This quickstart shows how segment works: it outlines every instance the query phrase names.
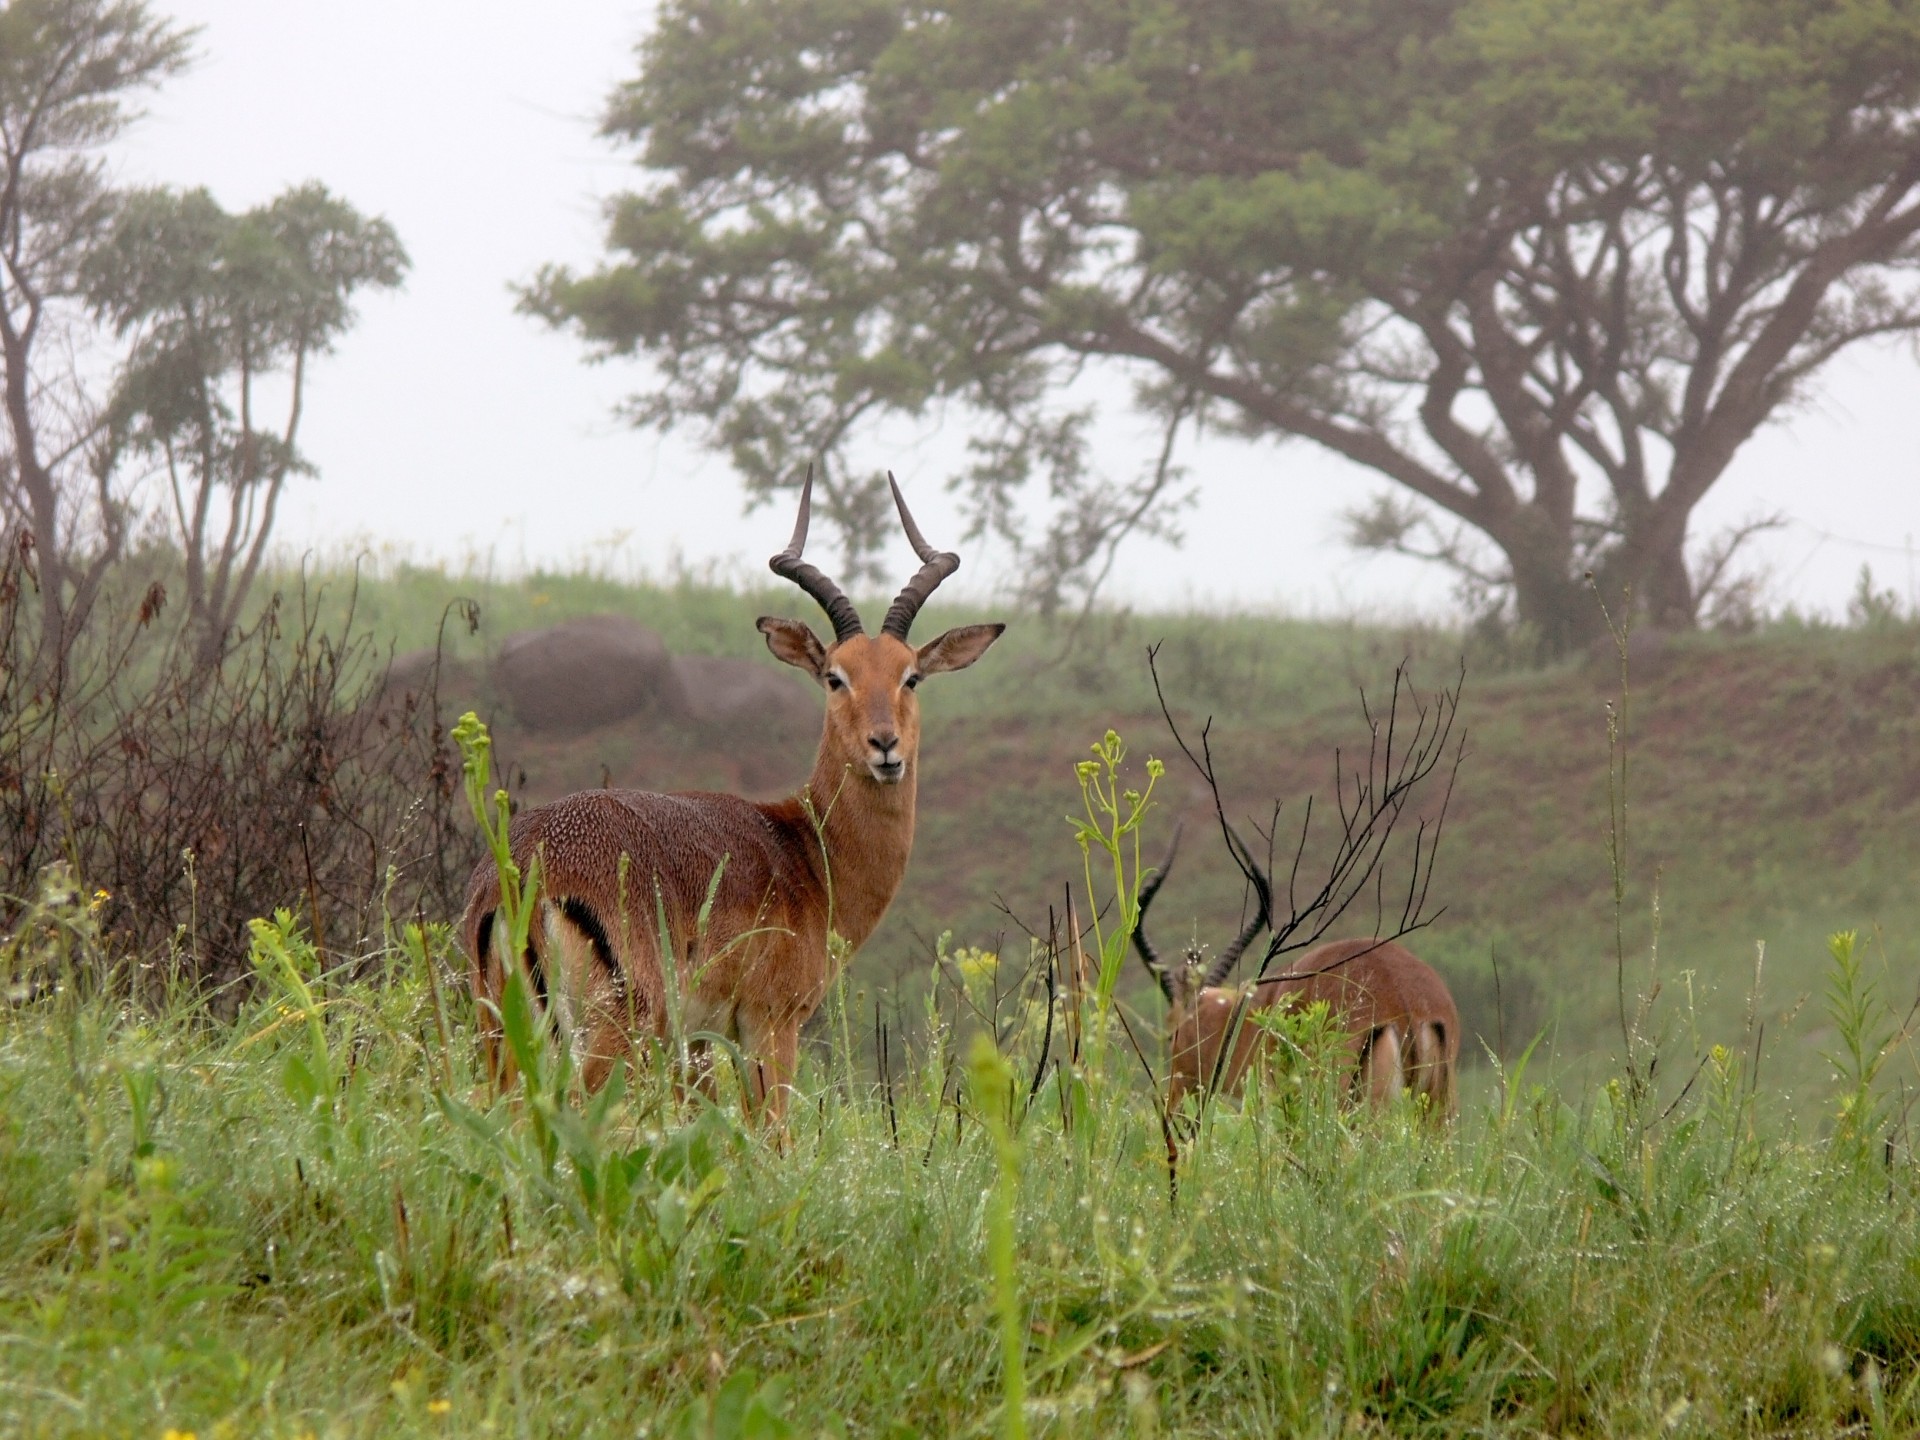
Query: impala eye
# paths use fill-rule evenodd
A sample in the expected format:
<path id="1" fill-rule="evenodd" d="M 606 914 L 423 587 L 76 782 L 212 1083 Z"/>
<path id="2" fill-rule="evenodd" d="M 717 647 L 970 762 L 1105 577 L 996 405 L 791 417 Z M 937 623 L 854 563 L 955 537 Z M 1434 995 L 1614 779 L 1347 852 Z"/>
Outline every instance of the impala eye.
<path id="1" fill-rule="evenodd" d="M 827 688 L 831 691 L 838 691 L 846 688 L 846 681 L 836 672 L 829 672 L 826 678 Z"/>
<path id="2" fill-rule="evenodd" d="M 917 673 L 911 673 L 905 677 L 903 683 L 904 687 L 909 690 L 915 689 L 920 682 L 922 677 Z"/>

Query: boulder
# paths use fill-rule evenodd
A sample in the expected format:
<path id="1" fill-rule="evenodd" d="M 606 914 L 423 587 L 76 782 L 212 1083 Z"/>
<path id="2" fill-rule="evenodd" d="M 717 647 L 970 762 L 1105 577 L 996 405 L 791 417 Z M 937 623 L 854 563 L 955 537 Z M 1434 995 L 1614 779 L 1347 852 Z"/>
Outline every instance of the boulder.
<path id="1" fill-rule="evenodd" d="M 578 732 L 609 722 L 642 715 L 669 721 L 684 715 L 684 698 L 672 659 L 658 633 L 623 615 L 593 615 L 566 620 L 548 628 L 511 634 L 502 643 L 491 672 L 495 689 L 519 722 L 535 732 Z"/>
<path id="2" fill-rule="evenodd" d="M 473 665 L 450 656 L 442 658 L 433 646 L 394 654 L 368 700 L 376 713 L 401 712 L 410 702 L 417 708 L 425 706 L 430 686 L 437 695 L 442 712 L 456 714 L 478 699 L 478 677 Z"/>
<path id="3" fill-rule="evenodd" d="M 795 673 L 761 660 L 683 654 L 673 659 L 684 701 L 687 727 L 701 737 L 727 741 L 762 740 L 777 744 L 817 739 L 822 723 L 822 702 L 810 685 Z"/>

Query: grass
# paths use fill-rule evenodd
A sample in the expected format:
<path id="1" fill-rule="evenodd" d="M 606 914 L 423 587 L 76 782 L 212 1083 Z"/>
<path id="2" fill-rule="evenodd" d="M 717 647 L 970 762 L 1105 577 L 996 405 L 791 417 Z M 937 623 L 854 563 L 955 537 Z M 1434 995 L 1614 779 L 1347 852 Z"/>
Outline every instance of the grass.
<path id="1" fill-rule="evenodd" d="M 1239 811 L 1324 782 L 1332 745 L 1362 737 L 1352 686 L 1377 688 L 1404 654 L 1429 684 L 1451 673 L 1457 636 L 1244 618 L 1104 616 L 1073 651 L 1038 622 L 1017 627 L 978 671 L 931 689 L 921 835 L 901 903 L 828 1006 L 779 1144 L 723 1104 L 679 1100 L 657 1064 L 586 1102 L 549 1070 L 528 1098 L 498 1100 L 483 1084 L 461 966 L 443 928 L 409 929 L 332 974 L 290 917 L 253 928 L 258 984 L 229 1021 L 196 996 L 135 1010 L 86 980 L 107 966 L 83 892 L 52 884 L 5 950 L 0 1033 L 0 1434 L 165 1436 L 656 1435 L 1908 1435 L 1920 1427 L 1920 1204 L 1904 1112 L 1916 1075 L 1905 1021 L 1920 908 L 1920 636 L 1910 628 L 1678 640 L 1634 686 L 1627 959 L 1641 1089 L 1620 1066 L 1613 1000 L 1604 668 L 1490 673 L 1471 681 L 1464 716 L 1474 735 L 1436 885 L 1449 913 L 1418 941 L 1490 1031 L 1488 949 L 1502 955 L 1510 1060 L 1476 1074 L 1458 1124 L 1437 1138 L 1408 1111 L 1348 1112 L 1324 1068 L 1287 1072 L 1201 1117 L 1172 1191 L 1155 1095 L 1123 1032 L 1090 1015 L 1084 1067 L 1035 1073 L 1044 1018 L 994 895 L 1029 913 L 1087 870 L 1073 843 L 1074 763 L 1111 723 L 1144 759 L 1155 712 L 1139 650 L 1157 638 L 1177 706 L 1208 715 Z M 633 612 L 683 650 L 754 654 L 753 614 L 795 611 L 794 597 L 543 578 L 480 590 L 486 628 L 454 643 L 471 660 L 505 630 L 595 609 Z M 456 585 L 413 571 L 363 586 L 360 608 L 402 648 L 429 640 Z M 1204 939 L 1232 933 L 1237 897 L 1218 866 L 1192 864 L 1158 904 L 1163 927 L 1184 904 Z M 501 750 L 533 771 L 528 794 L 599 782 L 577 754 L 504 731 Z M 1150 863 L 1186 777 L 1169 768 L 1145 822 Z M 1115 1016 L 1150 1034 L 1129 969 Z M 869 1015 L 891 1025 L 882 1067 L 863 1041 Z M 1880 935 L 1829 945 L 1831 931 L 1879 921 Z M 1753 940 L 1767 938 L 1767 973 L 1753 995 Z M 929 956 L 949 930 L 944 991 Z M 1557 1044 L 1517 1053 L 1541 1026 Z"/>
<path id="2" fill-rule="evenodd" d="M 1097 990 L 1079 1066 L 1040 1066 L 1052 1022 L 1010 960 L 966 953 L 907 1045 L 896 1034 L 883 1070 L 854 1048 L 844 985 L 803 1068 L 787 1134 L 769 1137 L 724 1102 L 678 1099 L 659 1058 L 589 1100 L 571 1093 L 562 1056 L 508 999 L 507 1032 L 533 1082 L 522 1096 L 494 1098 L 477 1070 L 473 1018 L 444 927 L 405 928 L 352 977 L 331 973 L 287 913 L 252 927 L 257 986 L 230 1023 L 185 994 L 141 1012 L 87 982 L 106 965 L 88 901 L 52 884 L 9 947 L 7 984 L 40 998 L 0 1011 L 0 1419 L 21 1435 L 1274 1435 L 1903 1435 L 1920 1425 L 1920 1180 L 1899 1109 L 1914 1056 L 1865 946 L 1834 937 L 1820 1006 L 1834 1037 L 1818 1126 L 1801 1128 L 1759 1087 L 1757 1026 L 1718 1031 L 1679 988 L 1635 1006 L 1637 1080 L 1536 1081 L 1529 1058 L 1492 1074 L 1449 1134 L 1436 1136 L 1410 1108 L 1355 1114 L 1327 1064 L 1291 1067 L 1199 1116 L 1172 1184 L 1155 1092 Z M 1127 809 L 1091 812 L 1092 845 L 1118 850 L 1112 885 L 1125 897 L 1137 883 Z"/>
<path id="3" fill-rule="evenodd" d="M 1247 616 L 1098 614 L 1069 642 L 1066 625 L 1020 616 L 981 666 L 927 686 L 922 794 L 914 856 L 900 897 L 854 964 L 854 988 L 912 1010 L 939 936 L 992 951 L 1018 942 L 1081 873 L 1066 817 L 1079 808 L 1070 772 L 1091 739 L 1112 725 L 1136 751 L 1174 760 L 1143 657 L 1154 642 L 1175 710 L 1194 730 L 1209 715 L 1231 809 L 1258 822 L 1283 797 L 1290 824 L 1309 792 L 1327 801 L 1334 748 L 1365 745 L 1358 690 L 1380 696 L 1403 658 L 1427 688 L 1451 680 L 1464 650 L 1469 671 L 1461 718 L 1470 736 L 1432 894 L 1445 911 L 1416 945 L 1449 979 L 1472 1031 L 1519 1044 L 1542 1028 L 1559 1071 L 1597 1074 L 1617 1056 L 1607 819 L 1605 706 L 1618 695 L 1618 666 L 1581 657 L 1543 670 L 1514 668 L 1498 650 L 1442 629 Z M 1912 993 L 1920 967 L 1920 712 L 1920 625 L 1887 621 L 1849 630 L 1790 621 L 1750 636 L 1680 635 L 1633 668 L 1629 737 L 1635 769 L 1627 874 L 1631 950 L 1643 960 L 1634 978 L 1690 989 L 1696 1012 L 1720 1028 L 1742 1023 L 1763 942 L 1761 1011 L 1775 1040 L 1765 1085 L 1809 1116 L 1826 1074 L 1818 992 L 1829 933 L 1855 925 L 1880 936 L 1891 984 Z M 473 665 L 511 631 L 595 611 L 628 614 L 658 629 L 673 650 L 766 658 L 755 615 L 810 613 L 790 586 L 739 594 L 690 579 L 648 587 L 564 574 L 488 583 L 404 567 L 360 586 L 360 613 L 400 648 L 430 644 L 449 599 L 466 594 L 481 604 L 480 633 L 449 627 L 455 656 Z M 491 717 L 528 802 L 602 784 L 775 790 L 801 780 L 811 755 L 804 745 L 752 768 L 618 724 L 567 740 L 523 734 L 488 708 L 484 676 L 473 676 L 473 697 Z M 1159 925 L 1218 944 L 1237 930 L 1244 896 L 1224 855 L 1193 846 L 1159 902 Z M 1177 816 L 1202 813 L 1204 798 L 1190 771 L 1172 764 L 1144 839 L 1154 856 Z M 925 635 L 996 612 L 935 605 L 918 626 Z M 1143 1004 L 1152 986 L 1130 961 L 1122 992 Z M 1492 956 L 1500 961 L 1502 1006 L 1496 1008 Z"/>
<path id="4" fill-rule="evenodd" d="M 1782 1127 L 1756 1099 L 1741 1045 L 1709 1051 L 1681 1100 L 1678 1077 L 1636 1109 L 1617 1082 L 1572 1095 L 1516 1070 L 1438 1139 L 1406 1109 L 1375 1116 L 1341 1109 L 1324 1074 L 1308 1068 L 1205 1115 L 1171 1197 L 1157 1116 L 1136 1060 L 1116 1041 L 1107 1070 L 1048 1079 L 1026 1104 L 1036 1027 L 1013 1025 L 1002 1057 L 982 1039 L 967 1087 L 950 1060 L 966 1037 L 936 1027 L 880 1081 L 837 1052 L 810 1056 L 784 1146 L 740 1122 L 733 1105 L 679 1104 L 652 1073 L 587 1105 L 560 1100 L 550 1149 L 522 1104 L 489 1101 L 475 1071 L 472 1028 L 438 933 L 395 942 L 383 984 L 325 978 L 295 924 L 256 927 L 262 990 L 229 1025 L 186 1003 L 141 1015 L 73 986 L 0 1022 L 0 1428 L 17 1435 L 951 1435 L 1014 1433 L 1004 1403 L 1014 1359 L 1026 1385 L 1019 1418 L 1033 1435 L 1898 1435 L 1920 1424 L 1920 1237 L 1911 1154 L 1870 1143 L 1889 1123 L 1887 1074 L 1845 1075 L 1827 1100 L 1852 1118 L 1823 1140 Z M 1853 965 L 1835 965 L 1832 1014 L 1876 1045 L 1887 1017 Z M 85 948 L 84 915 L 55 918 Z M 1084 1084 L 1077 1111 L 1054 1090 Z"/>

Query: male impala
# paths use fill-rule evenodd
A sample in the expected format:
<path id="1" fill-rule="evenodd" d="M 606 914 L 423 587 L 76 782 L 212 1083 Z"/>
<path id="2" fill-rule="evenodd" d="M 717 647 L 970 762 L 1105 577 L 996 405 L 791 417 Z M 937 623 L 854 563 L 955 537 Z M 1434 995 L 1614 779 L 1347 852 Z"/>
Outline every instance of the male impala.
<path id="1" fill-rule="evenodd" d="M 1175 974 L 1162 961 L 1143 929 L 1146 911 L 1170 870 L 1178 844 L 1177 834 L 1160 869 L 1143 885 L 1134 937 L 1137 950 L 1169 1001 L 1169 1112 L 1176 1110 L 1187 1093 L 1237 1089 L 1259 1048 L 1271 1045 L 1275 1037 L 1250 1019 L 1252 1012 L 1275 1007 L 1296 1009 L 1324 1000 L 1337 1030 L 1344 1031 L 1354 1087 L 1380 1105 L 1406 1089 L 1426 1098 L 1431 1117 L 1448 1118 L 1454 1110 L 1459 1024 L 1456 1006 L 1442 978 L 1403 946 L 1390 940 L 1348 938 L 1307 949 L 1285 972 L 1242 986 L 1224 986 L 1224 980 L 1259 930 L 1271 922 L 1271 894 L 1263 874 L 1236 835 L 1229 834 L 1257 891 L 1258 910 L 1235 940 L 1207 967 L 1196 947 L 1187 949 Z M 1231 1055 L 1221 1057 L 1231 1033 Z"/>
<path id="2" fill-rule="evenodd" d="M 779 1123 L 795 1065 L 799 1028 L 823 1000 L 834 971 L 829 934 L 855 949 L 873 932 L 901 882 L 913 838 L 920 727 L 915 688 L 924 677 L 971 666 L 1004 631 L 1001 624 L 963 626 L 914 649 L 906 638 L 919 609 L 960 560 L 927 544 L 893 484 L 899 516 L 922 566 L 892 604 L 877 635 L 867 636 L 852 603 L 824 573 L 801 559 L 811 510 L 809 473 L 790 545 L 769 564 L 824 607 L 835 635 L 827 646 L 801 621 L 763 616 L 757 623 L 775 657 L 813 676 L 827 692 L 824 730 L 811 775 L 797 796 L 771 804 L 710 792 L 585 791 L 523 813 L 510 825 L 511 852 L 524 871 L 539 857 L 539 883 L 529 945 L 517 962 L 576 1056 L 588 1087 L 599 1087 L 639 1033 L 665 1034 L 669 1021 L 659 940 L 663 930 L 671 943 L 685 1029 L 726 1035 L 750 1058 L 750 1102 Z M 489 1066 L 502 1083 L 512 1083 L 512 1060 L 500 1043 L 498 1009 L 509 965 L 495 866 L 487 859 L 472 874 L 461 929 L 483 1015 L 482 1036 Z"/>

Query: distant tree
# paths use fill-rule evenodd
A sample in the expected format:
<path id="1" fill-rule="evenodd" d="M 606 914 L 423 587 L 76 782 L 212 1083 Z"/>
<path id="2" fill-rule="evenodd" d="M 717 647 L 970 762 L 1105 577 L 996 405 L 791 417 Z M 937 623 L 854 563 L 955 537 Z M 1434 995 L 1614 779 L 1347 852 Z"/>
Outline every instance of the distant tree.
<path id="1" fill-rule="evenodd" d="M 287 478 L 312 471 L 296 447 L 309 360 L 328 351 L 354 320 L 352 297 L 364 287 L 397 287 L 409 262 L 393 229 L 385 220 L 366 218 L 316 184 L 308 183 L 242 215 L 228 215 L 205 190 L 137 192 L 122 199 L 110 231 L 89 257 L 84 278 L 89 303 L 130 347 L 109 403 L 102 453 L 110 466 L 132 456 L 154 461 L 166 475 L 174 534 L 183 554 L 187 605 L 203 663 L 218 660 L 261 563 Z M 280 418 L 271 426 L 261 423 L 270 400 L 278 402 Z"/>
<path id="2" fill-rule="evenodd" d="M 981 521 L 1006 527 L 1018 486 L 1044 473 L 1066 506 L 1049 546 L 1055 579 L 1166 505 L 1174 436 L 1203 421 L 1258 437 L 1303 437 L 1383 474 L 1399 487 L 1353 521 L 1357 541 L 1443 558 L 1513 604 L 1550 649 L 1577 643 L 1595 621 L 1582 572 L 1662 625 L 1689 626 L 1726 554 L 1689 557 L 1688 520 L 1746 439 L 1800 397 L 1825 362 L 1859 340 L 1920 329 L 1920 5 L 1858 0 L 967 0 L 935 9 L 864 0 L 669 0 L 603 127 L 635 148 L 646 180 L 610 207 L 609 263 L 590 274 L 546 269 L 524 303 L 606 355 L 645 353 L 659 381 L 632 405 L 640 423 L 695 423 L 763 495 L 824 453 L 841 523 L 864 535 L 880 497 L 845 475 L 846 441 L 877 416 L 958 404 L 976 413 L 978 465 L 965 478 Z M 1064 407 L 1062 384 L 1089 361 L 1119 361 L 1166 437 L 1135 483 L 1103 486 L 1085 468 L 1086 415 Z"/>
<path id="3" fill-rule="evenodd" d="M 88 328 L 79 297 L 79 271 L 112 216 L 115 195 L 104 177 L 102 151 L 135 117 L 138 98 L 187 64 L 188 36 L 136 0 L 8 0 L 0 5 L 0 367 L 4 384 L 5 428 L 0 431 L 0 538 L 30 540 L 41 597 L 42 656 L 57 660 L 84 619 L 125 538 L 126 512 L 93 448 L 99 433 L 99 411 L 83 379 Z"/>

